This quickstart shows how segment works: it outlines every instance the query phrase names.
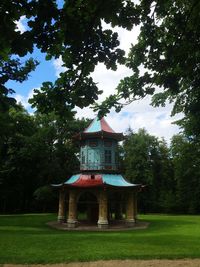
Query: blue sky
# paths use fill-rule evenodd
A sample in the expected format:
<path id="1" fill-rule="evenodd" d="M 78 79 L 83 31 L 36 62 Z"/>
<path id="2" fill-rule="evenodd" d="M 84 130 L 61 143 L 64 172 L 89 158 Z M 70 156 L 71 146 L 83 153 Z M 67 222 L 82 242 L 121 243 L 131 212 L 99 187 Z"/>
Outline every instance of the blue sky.
<path id="1" fill-rule="evenodd" d="M 14 95 L 18 101 L 22 103 L 27 109 L 30 113 L 32 111 L 30 106 L 28 104 L 28 99 L 32 94 L 34 88 L 39 88 L 44 81 L 55 81 L 56 77 L 55 67 L 54 66 L 54 60 L 48 61 L 45 60 L 45 54 L 40 52 L 36 47 L 33 54 L 29 54 L 25 57 L 22 60 L 22 62 L 31 57 L 32 57 L 41 63 L 37 66 L 35 71 L 31 72 L 29 77 L 28 80 L 27 80 L 22 83 L 10 81 L 8 82 L 8 86 L 14 89 L 16 93 Z"/>
<path id="2" fill-rule="evenodd" d="M 107 117 L 107 120 L 115 131 L 125 132 L 129 126 L 136 132 L 139 128 L 146 128 L 149 133 L 159 137 L 164 137 L 169 142 L 172 135 L 179 132 L 179 128 L 175 125 L 171 123 L 181 116 L 173 117 L 170 116 L 172 105 L 166 105 L 166 107 L 158 108 L 153 108 L 150 104 L 150 98 L 146 97 L 144 100 L 136 101 L 125 107 L 119 114 L 111 110 Z M 21 102 L 30 113 L 33 111 L 28 103 L 28 99 L 33 96 L 33 89 L 41 86 L 42 82 L 49 81 L 54 81 L 59 75 L 59 73 L 63 71 L 62 63 L 62 59 L 60 58 L 49 61 L 45 61 L 45 54 L 43 54 L 37 49 L 35 49 L 33 54 L 27 57 L 31 56 L 40 62 L 35 71 L 31 73 L 29 79 L 21 84 L 19 83 L 14 83 L 10 82 L 9 84 L 16 92 L 15 96 L 18 102 Z M 95 82 L 97 82 L 99 87 L 103 92 L 98 101 L 99 103 L 106 98 L 109 94 L 114 93 L 114 92 L 117 85 L 122 78 L 131 74 L 130 70 L 123 66 L 118 66 L 118 70 L 116 72 L 109 70 L 107 70 L 103 64 L 99 64 L 92 75 Z M 118 32 L 120 43 L 120 48 L 124 49 L 128 53 L 131 43 L 135 43 L 137 41 L 137 37 L 139 33 L 139 27 L 135 27 L 131 32 L 118 27 L 114 30 Z M 77 117 L 81 118 L 82 117 L 94 118 L 95 114 L 89 107 L 82 109 L 76 109 L 77 113 Z M 26 21 L 23 16 L 17 23 L 17 27 L 22 32 L 26 30 Z M 104 28 L 110 28 L 110 25 L 104 24 Z"/>

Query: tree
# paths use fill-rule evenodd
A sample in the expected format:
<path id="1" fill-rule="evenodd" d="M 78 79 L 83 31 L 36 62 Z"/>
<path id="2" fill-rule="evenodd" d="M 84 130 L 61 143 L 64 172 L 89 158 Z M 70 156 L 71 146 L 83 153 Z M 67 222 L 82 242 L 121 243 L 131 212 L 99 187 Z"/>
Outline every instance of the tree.
<path id="1" fill-rule="evenodd" d="M 169 155 L 169 150 L 164 140 L 159 140 L 154 136 L 149 135 L 144 129 L 140 129 L 138 133 L 134 133 L 130 128 L 128 134 L 124 143 L 124 150 L 125 156 L 124 160 L 125 172 L 126 177 L 133 183 L 140 183 L 146 186 L 145 192 L 139 195 L 139 204 L 141 211 L 146 212 L 166 212 L 173 211 L 174 207 L 174 197 L 175 185 L 173 177 L 173 167 Z"/>
<path id="2" fill-rule="evenodd" d="M 198 22 L 200 18 L 200 2 L 196 0 L 187 1 L 171 0 L 164 1 L 152 0 L 148 1 L 142 0 L 138 4 L 137 9 L 140 15 L 140 33 L 137 44 L 132 46 L 126 64 L 133 72 L 132 76 L 122 79 L 117 88 L 117 93 L 108 98 L 102 105 L 101 110 L 102 114 L 108 112 L 112 106 L 116 106 L 118 112 L 124 104 L 120 104 L 120 99 L 125 99 L 128 104 L 136 99 L 140 99 L 148 95 L 152 95 L 152 104 L 155 106 L 164 106 L 168 101 L 174 103 L 172 115 L 183 112 L 185 116 L 184 120 L 180 121 L 179 124 L 184 126 L 186 123 L 190 123 L 191 134 L 195 134 L 199 135 L 200 131 L 200 74 L 200 52 L 199 48 L 200 42 L 200 26 Z"/>
<path id="3" fill-rule="evenodd" d="M 130 30 L 134 24 L 139 24 L 138 13 L 134 4 L 128 0 L 95 1 L 87 0 L 83 1 L 75 0 L 71 0 L 63 1 L 63 6 L 58 6 L 55 0 L 31 1 L 11 1 L 2 0 L 0 6 L 0 10 L 3 23 L 1 24 L 0 32 L 6 34 L 0 34 L 1 52 L 0 56 L 5 60 L 11 55 L 25 56 L 28 52 L 32 53 L 35 45 L 43 52 L 47 54 L 46 59 L 62 57 L 63 65 L 66 69 L 54 83 L 48 82 L 44 82 L 40 90 L 36 90 L 36 94 L 31 102 L 40 111 L 48 113 L 52 111 L 58 112 L 67 116 L 75 105 L 81 108 L 93 104 L 101 92 L 93 80 L 91 74 L 94 70 L 95 66 L 100 62 L 104 63 L 108 69 L 116 70 L 117 63 L 124 64 L 124 51 L 118 48 L 119 42 L 117 33 L 112 30 L 107 30 L 103 28 L 103 22 L 110 23 L 114 26 L 121 26 Z M 21 16 L 25 17 L 28 27 L 24 33 L 17 32 L 15 23 Z"/>
<path id="4" fill-rule="evenodd" d="M 200 167 L 199 161 L 200 157 L 199 152 L 200 154 L 200 144 L 195 141 L 191 140 L 186 136 L 182 135 L 177 135 L 173 137 L 171 145 L 171 150 L 173 158 L 174 171 L 175 179 L 177 184 L 176 191 L 176 198 L 177 204 L 176 211 L 183 213 L 191 213 L 195 214 L 200 212 L 199 202 L 200 194 L 200 181 L 199 177 L 200 173 Z"/>
<path id="5" fill-rule="evenodd" d="M 103 29 L 103 21 L 110 23 L 114 26 L 122 26 L 131 30 L 134 21 L 137 24 L 138 20 L 134 4 L 130 1 L 113 0 L 111 1 L 94 1 L 88 0 L 84 1 L 64 1 L 63 8 L 57 10 L 58 14 L 55 19 L 55 23 L 50 27 L 50 31 L 53 36 L 47 50 L 45 44 L 39 41 L 38 45 L 42 50 L 48 52 L 48 58 L 61 56 L 63 61 L 63 66 L 67 69 L 55 83 L 44 83 L 40 91 L 36 91 L 37 93 L 31 103 L 44 113 L 50 109 L 61 112 L 67 112 L 76 105 L 81 108 L 94 103 L 98 99 L 98 95 L 102 93 L 92 79 L 91 74 L 94 70 L 96 65 L 100 62 L 104 63 L 108 69 L 116 70 L 117 66 L 116 63 L 124 64 L 124 51 L 118 48 L 119 44 L 117 33 L 110 30 Z M 34 35 L 40 33 L 34 30 L 34 24 L 30 23 Z M 45 106 L 46 99 L 48 102 Z"/>
<path id="6" fill-rule="evenodd" d="M 15 106 L 16 102 L 15 100 L 11 95 L 15 92 L 12 88 L 8 88 L 7 83 L 9 81 L 14 81 L 22 83 L 23 81 L 27 80 L 29 75 L 32 70 L 33 72 L 38 64 L 39 63 L 31 58 L 25 61 L 25 63 L 22 63 L 19 58 L 11 59 L 11 57 L 10 57 L 5 61 L 0 59 L 0 112 L 7 112 L 11 106 Z"/>
<path id="7" fill-rule="evenodd" d="M 2 113 L 0 119 L 3 123 L 5 127 L 5 132 L 2 133 L 0 145 L 0 182 L 1 180 L 0 187 L 1 195 L 0 199 L 1 206 L 0 208 L 3 212 L 8 211 L 16 211 L 20 209 L 26 209 L 27 203 L 30 199 L 31 195 L 31 188 L 34 184 L 33 178 L 35 175 L 34 170 L 31 165 L 27 154 L 25 158 L 22 151 L 26 145 L 28 138 L 33 134 L 36 129 L 33 119 L 21 106 L 17 106 L 17 108 L 11 107 L 7 113 Z M 5 114 L 7 119 L 5 122 Z"/>
<path id="8" fill-rule="evenodd" d="M 52 183 L 59 183 L 65 181 L 75 171 L 79 168 L 79 161 L 77 155 L 79 150 L 78 145 L 72 142 L 72 136 L 85 128 L 87 123 L 87 120 L 75 120 L 74 118 L 70 120 L 63 120 L 53 113 L 44 115 L 39 114 L 31 115 L 26 112 L 22 106 L 11 107 L 8 112 L 2 114 L 7 116 L 5 121 L 5 116 L 0 115 L 0 124 L 5 125 L 5 132 L 2 131 L 2 137 L 0 141 L 0 212 L 24 212 L 36 210 L 41 210 L 40 205 L 41 201 L 45 202 L 41 197 L 42 192 L 47 195 L 49 190 L 48 186 Z M 54 207 L 55 202 L 49 205 L 53 198 L 48 198 L 45 203 L 50 207 Z"/>
<path id="9" fill-rule="evenodd" d="M 155 177 L 157 174 L 157 180 L 161 179 L 159 183 L 157 183 L 157 188 L 159 192 L 159 196 L 157 200 L 157 203 L 159 203 L 159 208 L 161 212 L 170 213 L 175 213 L 177 210 L 176 192 L 177 188 L 177 182 L 175 178 L 174 171 L 174 166 L 170 148 L 169 146 L 164 139 L 160 139 L 162 140 L 159 140 L 158 149 L 158 155 L 157 160 L 154 169 L 154 173 Z M 157 172 L 157 168 L 155 168 L 158 165 L 159 172 Z"/>
<path id="10" fill-rule="evenodd" d="M 185 119 L 179 123 L 184 124 L 188 122 L 194 126 L 190 128 L 194 134 L 199 133 L 199 83 L 199 61 L 200 57 L 199 48 L 200 37 L 199 20 L 200 3 L 196 0 L 189 1 L 169 0 L 165 1 L 141 0 L 136 4 L 129 0 L 93 1 L 89 0 L 81 1 L 64 1 L 62 7 L 57 5 L 55 0 L 32 1 L 10 1 L 2 0 L 0 6 L 2 21 L 0 28 L 1 59 L 7 60 L 10 55 L 16 55 L 23 56 L 33 51 L 35 44 L 43 52 L 47 54 L 47 59 L 62 57 L 63 65 L 66 69 L 54 83 L 45 82 L 32 100 L 32 104 L 43 112 L 55 111 L 67 116 L 76 105 L 82 108 L 94 103 L 100 93 L 97 86 L 92 79 L 91 74 L 99 62 L 104 63 L 108 69 L 117 69 L 117 63 L 124 64 L 125 60 L 123 51 L 118 48 L 119 42 L 117 34 L 112 30 L 104 30 L 103 22 L 109 23 L 113 26 L 119 26 L 129 30 L 135 25 L 141 25 L 141 31 L 137 44 L 133 46 L 126 61 L 126 65 L 133 70 L 133 75 L 122 80 L 117 88 L 117 94 L 110 96 L 101 107 L 101 115 L 109 111 L 113 105 L 119 111 L 123 105 L 119 104 L 119 99 L 123 98 L 129 102 L 147 95 L 153 95 L 152 101 L 153 105 L 165 105 L 166 101 L 174 102 L 173 114 L 184 111 Z M 15 23 L 21 16 L 25 16 L 28 27 L 24 33 L 17 32 Z M 145 73 L 141 72 L 141 66 L 145 67 Z"/>
<path id="11" fill-rule="evenodd" d="M 27 59 L 28 58 L 22 60 L 19 58 L 25 56 L 29 52 L 33 52 L 33 43 L 31 37 L 30 39 L 26 32 L 22 34 L 17 28 L 16 23 L 20 18 L 21 16 L 25 15 L 30 18 L 31 14 L 31 3 L 24 0 L 22 1 L 10 1 L 2 0 L 0 4 L 0 15 L 2 19 L 0 27 L 0 112 L 6 112 L 10 107 L 15 105 L 16 103 L 15 99 L 11 95 L 15 92 L 13 88 L 8 88 L 7 82 L 11 80 L 16 81 L 21 83 L 27 79 L 31 71 L 34 71 L 38 63 L 37 61 L 32 59 L 33 58 Z"/>

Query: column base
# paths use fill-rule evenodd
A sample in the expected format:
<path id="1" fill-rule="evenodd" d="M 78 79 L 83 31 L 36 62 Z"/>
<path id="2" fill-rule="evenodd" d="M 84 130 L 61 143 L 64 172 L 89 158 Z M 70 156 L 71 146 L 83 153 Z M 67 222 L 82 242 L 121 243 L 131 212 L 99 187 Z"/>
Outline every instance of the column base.
<path id="1" fill-rule="evenodd" d="M 104 220 L 100 221 L 98 221 L 98 228 L 103 229 L 104 229 L 108 228 L 109 224 L 108 226 L 108 221 L 106 220 L 102 221 Z"/>
<path id="2" fill-rule="evenodd" d="M 65 216 L 58 216 L 57 221 L 60 223 L 64 223 L 66 220 Z"/>
<path id="3" fill-rule="evenodd" d="M 76 228 L 78 224 L 78 222 L 74 220 L 67 220 L 67 227 L 70 228 Z"/>
<path id="4" fill-rule="evenodd" d="M 126 220 L 126 225 L 127 227 L 131 227 L 135 226 L 135 219 L 128 219 L 130 220 Z"/>

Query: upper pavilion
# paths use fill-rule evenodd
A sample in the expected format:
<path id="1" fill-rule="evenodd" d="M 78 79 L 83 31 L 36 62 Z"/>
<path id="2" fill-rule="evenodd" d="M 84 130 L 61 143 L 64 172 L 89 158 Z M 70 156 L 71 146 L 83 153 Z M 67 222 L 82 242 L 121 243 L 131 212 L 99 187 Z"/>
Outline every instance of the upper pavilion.
<path id="1" fill-rule="evenodd" d="M 82 132 L 76 135 L 75 138 L 79 140 L 81 149 L 80 150 L 80 171 L 93 171 L 97 170 L 108 171 L 118 171 L 118 162 L 117 153 L 118 141 L 123 140 L 123 133 L 116 133 L 108 124 L 104 118 L 99 119 L 97 116 L 86 129 Z"/>

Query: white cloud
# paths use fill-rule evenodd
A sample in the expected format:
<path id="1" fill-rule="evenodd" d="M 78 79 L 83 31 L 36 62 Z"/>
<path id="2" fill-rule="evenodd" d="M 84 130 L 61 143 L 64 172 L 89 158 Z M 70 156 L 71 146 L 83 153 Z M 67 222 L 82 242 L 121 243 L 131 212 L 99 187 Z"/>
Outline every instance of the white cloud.
<path id="1" fill-rule="evenodd" d="M 150 105 L 150 100 L 151 99 L 147 98 L 142 100 L 134 102 L 128 106 L 123 109 L 119 114 L 112 112 L 108 115 L 108 120 L 113 123 L 115 131 L 120 131 L 125 132 L 129 126 L 136 132 L 137 132 L 139 128 L 145 128 L 149 133 L 158 137 L 163 137 L 169 142 L 172 135 L 178 133 L 180 129 L 176 125 L 172 125 L 172 122 L 178 118 L 172 118 L 170 115 L 171 110 L 171 106 L 169 105 L 165 107 L 161 108 L 155 108 Z"/>
<path id="2" fill-rule="evenodd" d="M 139 128 L 145 128 L 149 133 L 158 137 L 163 137 L 169 142 L 172 135 L 179 132 L 179 128 L 171 123 L 176 119 L 170 116 L 172 105 L 166 105 L 166 107 L 158 108 L 153 108 L 150 104 L 150 97 L 146 97 L 144 100 L 136 101 L 122 109 L 121 113 L 116 113 L 112 110 L 110 114 L 107 115 L 107 120 L 113 129 L 117 132 L 125 132 L 129 126 L 135 131 L 138 131 Z M 94 73 L 93 72 L 92 76 L 94 80 L 98 85 L 99 89 L 103 91 L 103 93 L 99 98 L 98 103 L 104 100 L 109 95 L 114 93 L 116 88 L 122 78 L 131 75 L 132 71 L 124 66 L 118 65 L 117 71 L 107 70 L 104 64 L 101 63 L 96 66 Z M 125 50 L 126 54 L 127 55 L 132 43 L 135 44 L 140 31 L 139 27 L 135 27 L 132 31 L 128 31 L 119 27 L 115 27 L 114 31 L 118 32 L 120 43 L 120 48 Z M 84 117 L 93 119 L 97 115 L 88 107 L 83 109 L 76 108 L 77 114 L 76 116 L 80 118 Z M 64 71 L 66 69 L 62 66 L 63 62 L 60 56 L 59 58 L 53 61 L 53 64 L 56 72 L 56 76 L 59 77 L 60 72 Z M 103 22 L 104 29 L 110 29 L 111 26 Z"/>
<path id="3" fill-rule="evenodd" d="M 16 27 L 16 31 L 20 31 L 22 33 L 26 31 L 25 20 L 26 20 L 26 16 L 21 16 L 19 20 L 17 21 L 15 21 Z"/>
<path id="4" fill-rule="evenodd" d="M 37 88 L 31 89 L 28 93 L 27 95 L 23 95 L 17 94 L 16 93 L 15 98 L 17 102 L 17 103 L 21 103 L 24 107 L 26 109 L 30 109 L 31 107 L 31 106 L 28 102 L 29 99 L 33 97 L 34 93 L 34 89 L 39 89 L 39 87 Z"/>
<path id="5" fill-rule="evenodd" d="M 138 131 L 139 128 L 145 128 L 149 133 L 158 137 L 164 137 L 167 141 L 169 143 L 171 137 L 175 134 L 179 132 L 179 127 L 171 123 L 177 119 L 170 116 L 172 105 L 167 104 L 166 107 L 155 108 L 150 105 L 151 99 L 150 97 L 145 97 L 143 100 L 136 101 L 125 107 L 124 107 L 120 113 L 117 113 L 112 110 L 107 116 L 107 120 L 113 129 L 117 132 L 125 132 L 130 126 L 134 131 Z M 109 95 L 114 93 L 117 86 L 120 80 L 125 77 L 131 75 L 131 70 L 123 66 L 118 66 L 118 70 L 116 71 L 107 70 L 103 64 L 98 64 L 92 76 L 95 82 L 97 82 L 99 89 L 103 90 L 103 93 L 100 97 L 98 101 L 99 102 L 103 101 Z M 134 28 L 131 32 L 125 30 L 121 28 L 114 28 L 118 32 L 121 43 L 120 47 L 125 50 L 127 55 L 130 46 L 131 48 L 131 43 L 136 43 L 139 32 L 139 27 Z M 77 117 L 81 118 L 82 117 L 94 118 L 95 114 L 89 107 L 84 109 L 77 109 Z M 109 25 L 103 26 L 109 28 Z"/>
<path id="6" fill-rule="evenodd" d="M 17 95 L 16 93 L 15 98 L 17 102 L 17 103 L 21 103 L 25 108 L 27 108 L 27 104 L 26 97 L 22 95 L 18 94 Z"/>
<path id="7" fill-rule="evenodd" d="M 105 65 L 101 63 L 97 65 L 93 74 L 92 75 L 94 81 L 98 84 L 98 88 L 103 91 L 103 93 L 99 98 L 98 102 L 100 102 L 102 101 L 108 96 L 115 93 L 115 89 L 117 86 L 120 80 L 126 76 L 131 75 L 131 70 L 122 65 L 118 65 L 118 67 L 117 71 L 114 71 L 106 69 Z"/>
<path id="8" fill-rule="evenodd" d="M 175 118 L 170 116 L 171 109 L 171 105 L 167 105 L 166 107 L 159 108 L 155 108 L 150 105 L 150 98 L 148 97 L 142 100 L 134 102 L 122 109 L 121 113 L 117 113 L 112 110 L 107 116 L 106 119 L 112 128 L 117 132 L 125 132 L 130 127 L 136 132 L 141 128 L 145 128 L 149 133 L 156 136 L 160 138 L 164 137 L 167 142 L 169 143 L 172 136 L 179 132 L 179 127 L 171 123 L 181 117 L 180 116 Z M 84 117 L 90 118 L 94 118 L 96 114 L 89 108 L 83 109 L 77 109 L 77 117 L 81 118 Z"/>
<path id="9" fill-rule="evenodd" d="M 126 56 L 132 44 L 136 43 L 140 30 L 140 26 L 138 26 L 134 27 L 131 31 L 126 30 L 121 27 L 116 27 L 112 28 L 111 25 L 112 24 L 106 24 L 103 20 L 102 23 L 103 29 L 112 29 L 114 31 L 118 33 L 118 38 L 120 42 L 119 48 L 123 49 L 126 53 Z"/>
<path id="10" fill-rule="evenodd" d="M 55 73 L 56 77 L 59 77 L 61 72 L 67 71 L 65 70 L 68 68 L 64 67 L 63 68 L 63 63 L 62 58 L 60 55 L 59 58 L 53 60 L 53 67 L 54 65 Z"/>

